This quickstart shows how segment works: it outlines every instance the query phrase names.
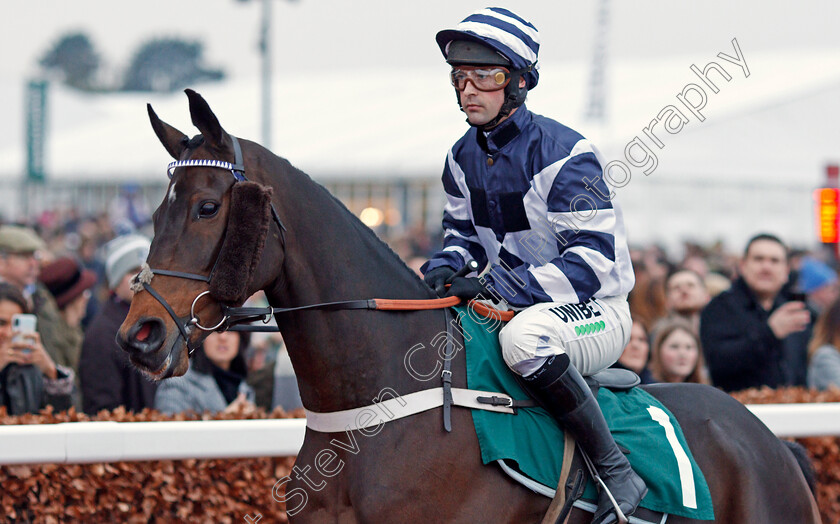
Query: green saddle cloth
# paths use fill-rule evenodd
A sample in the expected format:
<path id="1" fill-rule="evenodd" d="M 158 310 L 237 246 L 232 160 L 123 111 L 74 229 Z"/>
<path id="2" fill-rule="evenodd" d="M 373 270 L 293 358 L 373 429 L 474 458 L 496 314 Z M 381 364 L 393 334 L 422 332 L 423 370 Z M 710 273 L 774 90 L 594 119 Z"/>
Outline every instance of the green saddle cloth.
<path id="1" fill-rule="evenodd" d="M 714 520 L 714 515 L 710 492 L 703 475 L 693 458 L 676 419 L 659 401 L 640 388 L 618 392 L 600 388 L 597 399 L 617 444 L 630 451 L 627 457 L 633 468 L 646 482 L 649 490 L 641 505 L 647 509 L 700 520 Z M 551 489 L 556 489 L 560 475 L 563 452 L 563 433 L 551 415 L 541 408 L 525 408 L 512 415 L 481 410 L 471 410 L 484 465 L 502 459 L 514 461 L 521 472 Z M 504 393 L 518 400 L 530 399 L 502 359 L 498 338 L 499 325 L 493 332 L 474 321 L 463 307 L 457 307 L 457 311 L 466 339 L 467 384 L 470 389 Z M 583 497 L 593 501 L 597 496 L 594 483 L 590 483 Z"/>

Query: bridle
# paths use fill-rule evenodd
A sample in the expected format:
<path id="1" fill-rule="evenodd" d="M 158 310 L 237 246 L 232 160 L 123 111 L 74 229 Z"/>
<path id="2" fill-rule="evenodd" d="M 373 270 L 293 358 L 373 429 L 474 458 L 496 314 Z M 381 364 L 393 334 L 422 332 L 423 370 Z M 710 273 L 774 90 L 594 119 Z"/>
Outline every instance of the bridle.
<path id="1" fill-rule="evenodd" d="M 190 316 L 187 321 L 182 321 L 164 298 L 154 290 L 150 283 L 152 275 L 158 275 L 167 276 L 205 282 L 209 284 L 215 272 L 219 259 L 218 254 L 209 275 L 204 275 L 186 272 L 152 268 L 148 268 L 149 275 L 144 278 L 143 272 L 135 278 L 135 284 L 140 283 L 145 290 L 163 306 L 173 320 L 185 342 L 190 353 L 198 346 L 192 346 L 189 339 L 194 327 L 204 331 L 216 331 L 223 327 L 230 320 L 231 316 L 226 310 L 226 306 L 222 305 L 223 311 L 223 318 L 219 323 L 211 327 L 202 326 L 195 312 L 196 305 L 203 296 L 211 294 L 209 290 L 203 291 L 196 296 L 191 305 Z M 240 144 L 235 136 L 229 135 L 232 141 L 234 152 L 234 163 L 212 159 L 196 159 L 180 160 L 169 163 L 167 167 L 167 174 L 171 180 L 173 174 L 173 170 L 180 167 L 207 167 L 224 169 L 230 171 L 235 183 L 248 181 L 245 175 L 244 162 Z M 270 202 L 270 208 L 272 219 L 279 229 L 281 244 L 285 249 L 285 234 L 286 229 L 275 209 L 274 204 Z"/>
<path id="2" fill-rule="evenodd" d="M 147 267 L 135 278 L 135 285 L 139 284 L 162 305 L 173 320 L 191 354 L 200 344 L 190 345 L 190 336 L 195 328 L 210 332 L 222 330 L 241 331 L 279 332 L 278 326 L 268 325 L 274 315 L 296 311 L 309 310 L 340 310 L 357 309 L 403 311 L 412 311 L 448 308 L 459 304 L 462 300 L 457 297 L 421 300 L 364 299 L 313 304 L 288 308 L 258 307 L 232 307 L 219 302 L 223 318 L 215 325 L 210 327 L 201 325 L 195 312 L 196 306 L 203 297 L 210 294 L 210 290 L 201 291 L 192 301 L 189 318 L 185 321 L 181 320 L 165 299 L 152 288 L 151 283 L 153 275 L 159 275 L 201 281 L 209 284 L 218 264 L 218 254 L 209 275 L 205 275 Z M 196 159 L 175 161 L 168 164 L 167 171 L 170 179 L 173 175 L 173 169 L 180 167 L 207 167 L 224 169 L 231 172 L 235 183 L 246 181 L 242 152 L 237 138 L 229 134 L 233 144 L 234 154 L 234 163 L 212 159 Z M 513 312 L 501 311 L 471 300 L 470 304 L 478 313 L 488 317 L 509 320 L 513 317 Z M 270 203 L 271 215 L 280 232 L 281 247 L 285 250 L 286 245 L 284 233 L 286 229 L 279 217 L 274 205 Z M 467 264 L 457 275 L 462 276 L 477 269 L 477 264 L 473 265 Z M 261 320 L 264 325 L 251 325 L 250 322 Z"/>
<path id="3" fill-rule="evenodd" d="M 147 265 L 135 279 L 134 285 L 142 284 L 143 288 L 163 306 L 173 320 L 190 354 L 201 344 L 190 344 L 190 336 L 194 328 L 210 332 L 222 330 L 278 332 L 279 327 L 267 325 L 260 326 L 248 324 L 259 319 L 266 325 L 277 314 L 306 310 L 336 310 L 359 309 L 401 311 L 412 311 L 436 309 L 443 309 L 447 336 L 446 355 L 455 355 L 452 332 L 453 318 L 449 308 L 462 302 L 457 296 L 438 299 L 405 300 L 375 299 L 351 300 L 307 305 L 288 308 L 230 307 L 219 301 L 223 319 L 211 327 L 201 325 L 195 311 L 197 303 L 206 295 L 211 295 L 210 290 L 202 291 L 193 299 L 188 320 L 182 321 L 164 298 L 152 288 L 151 281 L 154 275 L 159 275 L 201 281 L 210 284 L 220 258 L 218 254 L 209 275 L 151 268 Z M 247 180 L 240 146 L 237 139 L 230 134 L 234 150 L 234 163 L 217 160 L 180 160 L 168 164 L 167 171 L 171 179 L 173 169 L 180 167 L 210 167 L 228 170 L 234 176 L 234 184 Z M 443 408 L 443 424 L 446 431 L 451 431 L 451 406 L 457 404 L 453 396 L 452 384 L 451 357 L 446 357 L 441 375 L 442 397 L 440 404 Z M 468 304 L 479 313 L 485 316 L 502 320 L 511 320 L 513 312 L 503 312 L 471 300 Z M 285 227 L 270 201 L 271 216 L 280 230 L 281 244 L 285 252 Z M 462 277 L 478 268 L 478 263 L 471 261 L 455 274 Z M 483 402 L 479 397 L 478 402 L 492 403 L 496 401 L 494 396 Z M 510 402 L 509 408 L 513 405 L 513 400 L 509 398 L 501 402 Z M 318 414 L 308 412 L 308 417 Z"/>

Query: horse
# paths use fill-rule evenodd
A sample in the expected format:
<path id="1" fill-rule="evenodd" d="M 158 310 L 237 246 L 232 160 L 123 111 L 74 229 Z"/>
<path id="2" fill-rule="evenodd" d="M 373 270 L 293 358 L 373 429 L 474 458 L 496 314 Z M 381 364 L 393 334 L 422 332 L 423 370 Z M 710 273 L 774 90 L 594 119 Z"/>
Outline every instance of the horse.
<path id="1" fill-rule="evenodd" d="M 156 381 L 183 374 L 189 366 L 189 354 L 211 330 L 229 328 L 228 307 L 241 306 L 249 295 L 263 289 L 271 305 L 284 311 L 275 317 L 296 373 L 303 406 L 312 413 L 339 412 L 436 387 L 444 359 L 435 344 L 448 321 L 447 310 L 394 311 L 330 306 L 351 299 L 362 303 L 373 297 L 426 300 L 438 298 L 391 249 L 324 188 L 287 161 L 254 142 L 228 135 L 202 96 L 187 89 L 191 121 L 201 133 L 191 138 L 163 121 L 147 106 L 152 128 L 174 162 L 170 166 L 170 185 L 154 216 L 154 236 L 146 266 L 136 280 L 136 293 L 116 339 L 134 365 Z M 442 428 L 442 407 L 369 428 L 326 433 L 308 427 L 293 473 L 285 484 L 285 503 L 292 523 L 540 522 L 551 501 L 513 481 L 495 466 L 482 465 L 469 409 L 451 409 L 451 432 Z M 741 404 L 718 389 L 703 385 L 663 384 L 644 387 L 676 416 L 710 488 L 717 523 L 819 523 L 819 512 L 796 461 L 780 440 Z M 445 353 L 453 388 L 466 388 L 465 352 Z M 574 524 L 589 523 L 592 514 L 574 508 L 568 520 Z M 688 523 L 696 520 L 672 516 L 668 523 Z"/>

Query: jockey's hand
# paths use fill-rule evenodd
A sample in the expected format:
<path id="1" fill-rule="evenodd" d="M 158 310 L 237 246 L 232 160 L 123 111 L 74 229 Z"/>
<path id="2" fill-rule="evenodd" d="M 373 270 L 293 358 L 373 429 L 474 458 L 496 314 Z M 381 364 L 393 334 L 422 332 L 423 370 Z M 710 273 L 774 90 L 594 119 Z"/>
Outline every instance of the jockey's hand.
<path id="1" fill-rule="evenodd" d="M 457 277 L 452 280 L 452 283 L 445 296 L 447 297 L 456 296 L 461 298 L 465 301 L 479 297 L 486 299 L 492 298 L 489 292 L 481 282 L 478 277 Z"/>
<path id="2" fill-rule="evenodd" d="M 429 271 L 424 277 L 425 283 L 435 291 L 438 296 L 443 297 L 446 293 L 445 285 L 448 279 L 452 277 L 456 272 L 456 270 L 448 266 L 442 266 Z"/>

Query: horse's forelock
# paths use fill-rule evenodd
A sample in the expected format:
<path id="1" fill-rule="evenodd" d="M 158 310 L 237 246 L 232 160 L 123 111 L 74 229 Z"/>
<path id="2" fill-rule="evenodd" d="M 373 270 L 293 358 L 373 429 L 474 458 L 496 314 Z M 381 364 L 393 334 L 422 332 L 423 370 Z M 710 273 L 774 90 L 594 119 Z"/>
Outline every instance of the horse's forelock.
<path id="1" fill-rule="evenodd" d="M 182 143 L 186 148 L 191 149 L 196 149 L 204 143 L 205 139 L 203 135 L 199 134 L 191 138 L 186 137 L 186 136 L 182 138 Z"/>

